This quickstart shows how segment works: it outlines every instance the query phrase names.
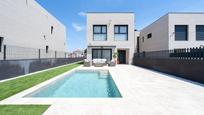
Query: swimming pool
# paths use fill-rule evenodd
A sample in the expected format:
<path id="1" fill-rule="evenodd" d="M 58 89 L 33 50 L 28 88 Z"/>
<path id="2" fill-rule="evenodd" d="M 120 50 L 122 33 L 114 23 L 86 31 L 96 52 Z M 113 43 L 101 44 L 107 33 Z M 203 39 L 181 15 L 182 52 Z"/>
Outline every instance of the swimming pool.
<path id="1" fill-rule="evenodd" d="M 45 97 L 52 98 L 118 98 L 122 97 L 112 77 L 108 71 L 109 70 L 75 70 L 75 71 L 67 75 L 52 83 L 41 88 L 26 96 L 26 97 L 45 98 Z"/>

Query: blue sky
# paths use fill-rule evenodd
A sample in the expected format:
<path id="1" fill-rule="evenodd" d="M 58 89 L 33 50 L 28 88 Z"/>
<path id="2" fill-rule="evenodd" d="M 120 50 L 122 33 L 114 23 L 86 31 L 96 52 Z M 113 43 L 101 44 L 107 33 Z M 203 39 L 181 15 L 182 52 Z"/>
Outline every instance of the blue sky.
<path id="1" fill-rule="evenodd" d="M 135 18 L 136 16 L 135 23 L 135 28 L 139 30 L 150 24 L 154 21 L 158 19 L 160 17 L 169 12 L 192 12 L 196 11 L 199 12 L 203 12 L 204 10 L 204 1 L 202 0 L 189 0 L 37 0 L 41 5 L 59 20 L 66 26 L 67 30 L 67 39 L 68 45 L 67 47 L 68 51 L 72 51 L 78 49 L 85 49 L 86 47 L 86 20 L 85 13 L 88 12 L 135 12 Z"/>

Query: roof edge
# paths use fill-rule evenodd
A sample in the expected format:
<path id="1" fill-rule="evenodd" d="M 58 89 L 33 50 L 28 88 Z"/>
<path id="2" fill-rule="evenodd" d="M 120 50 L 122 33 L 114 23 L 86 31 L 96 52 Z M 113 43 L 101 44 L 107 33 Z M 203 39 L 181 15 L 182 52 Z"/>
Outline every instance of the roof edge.
<path id="1" fill-rule="evenodd" d="M 204 12 L 169 12 L 166 14 L 204 14 Z"/>
<path id="2" fill-rule="evenodd" d="M 93 13 L 104 14 L 102 13 L 106 14 L 117 13 L 115 14 L 119 13 L 123 13 L 136 14 L 133 12 L 85 12 L 88 14 L 95 14 Z"/>

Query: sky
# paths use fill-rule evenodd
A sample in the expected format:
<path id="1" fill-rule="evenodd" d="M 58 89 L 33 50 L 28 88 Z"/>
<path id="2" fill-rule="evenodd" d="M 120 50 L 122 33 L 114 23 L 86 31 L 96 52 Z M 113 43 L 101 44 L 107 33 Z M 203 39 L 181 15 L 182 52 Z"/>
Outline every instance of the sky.
<path id="1" fill-rule="evenodd" d="M 66 26 L 67 32 L 67 50 L 70 52 L 75 51 L 73 50 L 79 49 L 84 50 L 86 47 L 86 12 L 135 12 L 135 29 L 140 30 L 142 29 L 156 20 L 160 17 L 164 15 L 169 12 L 204 12 L 204 0 L 38 0 L 36 1 L 54 16 L 62 23 Z"/>

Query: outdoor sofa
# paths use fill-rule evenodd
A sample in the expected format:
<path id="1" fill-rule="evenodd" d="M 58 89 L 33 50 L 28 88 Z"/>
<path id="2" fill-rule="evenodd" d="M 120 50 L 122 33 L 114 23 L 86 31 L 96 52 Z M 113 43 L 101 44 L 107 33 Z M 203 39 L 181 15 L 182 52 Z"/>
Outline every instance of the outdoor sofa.
<path id="1" fill-rule="evenodd" d="M 93 65 L 93 66 L 98 67 L 102 67 L 107 65 L 107 60 L 105 59 L 93 59 L 93 63 L 92 61 Z"/>
<path id="2" fill-rule="evenodd" d="M 86 59 L 84 61 L 84 67 L 90 67 L 91 65 L 91 61 L 90 61 Z"/>

